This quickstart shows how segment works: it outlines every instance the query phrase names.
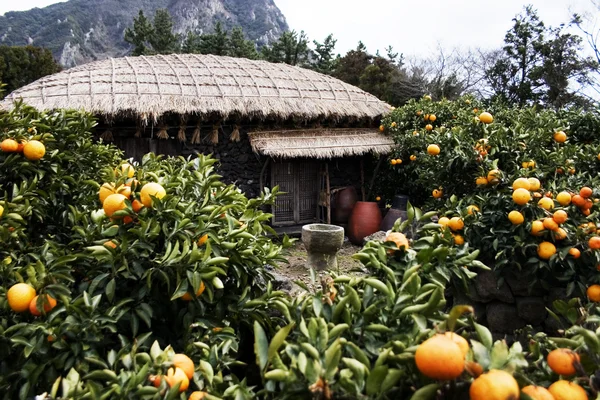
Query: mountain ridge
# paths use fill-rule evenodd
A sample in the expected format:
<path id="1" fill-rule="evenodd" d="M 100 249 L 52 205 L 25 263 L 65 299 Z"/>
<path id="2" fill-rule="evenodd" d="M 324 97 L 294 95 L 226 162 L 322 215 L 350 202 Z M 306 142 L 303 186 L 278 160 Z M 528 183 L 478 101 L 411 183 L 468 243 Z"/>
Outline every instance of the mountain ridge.
<path id="1" fill-rule="evenodd" d="M 212 31 L 218 20 L 229 30 L 236 26 L 241 26 L 248 39 L 252 40 L 260 46 L 272 43 L 285 31 L 289 29 L 285 17 L 272 0 L 100 0 L 96 1 L 84 0 L 72 0 L 62 3 L 58 3 L 42 8 L 36 8 L 26 11 L 12 11 L 0 16 L 0 45 L 25 45 L 29 44 L 49 48 L 59 63 L 64 67 L 68 68 L 91 61 L 127 55 L 131 46 L 123 40 L 125 28 L 131 26 L 140 9 L 151 19 L 157 9 L 166 8 L 174 18 L 174 32 L 184 34 L 190 30 L 200 34 Z"/>

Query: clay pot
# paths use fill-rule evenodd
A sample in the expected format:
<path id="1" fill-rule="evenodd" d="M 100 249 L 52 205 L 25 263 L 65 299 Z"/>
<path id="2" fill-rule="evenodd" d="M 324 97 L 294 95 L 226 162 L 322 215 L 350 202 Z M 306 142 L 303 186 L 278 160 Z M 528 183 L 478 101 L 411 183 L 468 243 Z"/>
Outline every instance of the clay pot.
<path id="1" fill-rule="evenodd" d="M 348 236 L 351 242 L 356 245 L 362 245 L 364 238 L 378 231 L 382 220 L 381 213 L 376 202 L 366 202 L 358 201 L 355 205 L 349 220 L 348 229 Z"/>
<path id="2" fill-rule="evenodd" d="M 388 211 L 382 221 L 380 226 L 380 230 L 387 231 L 391 229 L 398 218 L 402 218 L 403 221 L 408 218 L 407 210 L 408 196 L 402 195 L 396 195 L 393 200 L 392 207 Z"/>
<path id="3" fill-rule="evenodd" d="M 347 222 L 358 199 L 358 196 L 355 187 L 351 186 L 342 190 L 337 193 L 335 199 L 334 216 L 334 220 L 339 223 L 345 223 Z"/>
<path id="4" fill-rule="evenodd" d="M 316 270 L 333 270 L 338 267 L 337 258 L 337 253 L 343 244 L 344 238 L 344 229 L 338 226 L 325 224 L 310 224 L 302 226 L 302 240 L 307 251 L 308 259 L 308 266 Z"/>

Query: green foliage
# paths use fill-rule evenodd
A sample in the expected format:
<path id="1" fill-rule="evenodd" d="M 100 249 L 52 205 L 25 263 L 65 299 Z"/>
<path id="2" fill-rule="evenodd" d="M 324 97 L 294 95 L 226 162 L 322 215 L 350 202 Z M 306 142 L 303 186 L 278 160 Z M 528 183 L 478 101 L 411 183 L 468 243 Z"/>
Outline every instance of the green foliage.
<path id="1" fill-rule="evenodd" d="M 302 66 L 307 62 L 308 54 L 308 38 L 304 32 L 297 33 L 295 30 L 290 32 L 284 32 L 276 42 L 269 47 L 266 46 L 261 49 L 261 57 L 268 61 L 278 63 L 285 63 L 291 65 L 297 65 Z"/>
<path id="2" fill-rule="evenodd" d="M 94 123 L 88 115 L 73 111 L 42 113 L 18 104 L 13 112 L 0 114 L 0 138 L 37 139 L 45 144 L 47 153 L 40 161 L 30 162 L 20 153 L 0 153 L 0 183 L 4 213 L 0 220 L 0 235 L 3 245 L 0 255 L 0 343 L 0 389 L 3 398 L 29 398 L 36 394 L 60 390 L 64 398 L 80 398 L 71 391 L 90 396 L 115 396 L 119 392 L 139 398 L 157 393 L 148 380 L 148 375 L 164 373 L 168 359 L 152 355 L 157 351 L 147 347 L 154 341 L 164 347 L 169 345 L 191 357 L 199 369 L 193 387 L 221 396 L 228 392 L 252 392 L 230 370 L 240 366 L 240 342 L 255 320 L 265 327 L 278 324 L 279 318 L 270 316 L 270 311 L 284 294 L 273 290 L 268 282 L 272 279 L 264 265 L 283 261 L 280 246 L 268 239 L 270 215 L 262 212 L 262 208 L 273 203 L 278 190 L 267 191 L 258 199 L 247 199 L 236 187 L 224 185 L 214 171 L 215 159 L 203 156 L 193 159 L 163 158 L 148 154 L 136 168 L 137 183 L 114 171 L 122 154 L 113 147 L 92 143 L 90 131 Z M 115 213 L 116 219 L 106 218 L 98 200 L 98 190 L 102 182 L 132 185 L 135 199 L 141 186 L 148 182 L 159 182 L 166 190 L 167 196 L 135 214 L 128 199 L 126 209 Z M 58 306 L 46 315 L 15 314 L 6 302 L 6 291 L 16 282 L 28 282 L 40 294 L 48 294 L 58 300 Z M 192 302 L 180 299 L 186 293 L 191 294 Z M 195 296 L 202 284 L 206 288 L 200 297 Z M 160 396 L 167 396 L 167 387 L 160 387 Z M 153 361 L 142 354 L 149 352 Z"/>
<path id="3" fill-rule="evenodd" d="M 179 36 L 173 33 L 173 20 L 167 9 L 156 9 L 152 25 L 145 16 L 142 10 L 140 10 L 137 18 L 134 18 L 133 26 L 125 29 L 124 40 L 133 45 L 132 55 L 136 56 L 154 54 L 170 54 L 176 52 L 179 47 Z"/>
<path id="4" fill-rule="evenodd" d="M 26 85 L 40 78 L 60 71 L 60 67 L 55 61 L 50 51 L 41 47 L 29 46 L 0 46 L 0 79 L 5 85 L 5 93 L 9 93 L 16 89 Z M 4 96 L 0 93 L 0 99 Z"/>

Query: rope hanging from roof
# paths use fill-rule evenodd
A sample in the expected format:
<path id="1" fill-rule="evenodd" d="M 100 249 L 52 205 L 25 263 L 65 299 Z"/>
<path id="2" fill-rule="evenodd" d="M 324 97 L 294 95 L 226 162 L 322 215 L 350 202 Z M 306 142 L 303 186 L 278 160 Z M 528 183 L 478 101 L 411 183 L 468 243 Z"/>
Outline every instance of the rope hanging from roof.
<path id="1" fill-rule="evenodd" d="M 180 120 L 180 125 L 177 137 L 177 139 L 181 142 L 185 143 L 186 141 L 186 132 L 187 118 L 185 115 L 181 115 Z"/>
<path id="2" fill-rule="evenodd" d="M 161 123 L 159 126 L 159 132 L 157 133 L 157 137 L 158 139 L 162 139 L 164 140 L 169 139 L 169 136 L 167 130 L 168 129 L 166 124 L 165 123 Z"/>
<path id="3" fill-rule="evenodd" d="M 100 137 L 103 141 L 108 142 L 112 142 L 114 139 L 112 132 L 112 123 L 110 123 L 107 128 L 107 130 L 102 133 Z"/>
<path id="4" fill-rule="evenodd" d="M 230 140 L 233 142 L 239 142 L 241 138 L 240 135 L 240 126 L 237 124 L 235 124 L 232 132 L 230 135 Z"/>
<path id="5" fill-rule="evenodd" d="M 218 144 L 218 135 L 220 126 L 220 122 L 216 122 L 218 123 L 213 124 L 212 130 L 210 135 L 209 138 L 208 137 L 210 143 L 214 145 Z"/>
<path id="6" fill-rule="evenodd" d="M 197 122 L 191 141 L 191 144 L 200 144 L 201 142 L 201 121 L 200 118 Z"/>

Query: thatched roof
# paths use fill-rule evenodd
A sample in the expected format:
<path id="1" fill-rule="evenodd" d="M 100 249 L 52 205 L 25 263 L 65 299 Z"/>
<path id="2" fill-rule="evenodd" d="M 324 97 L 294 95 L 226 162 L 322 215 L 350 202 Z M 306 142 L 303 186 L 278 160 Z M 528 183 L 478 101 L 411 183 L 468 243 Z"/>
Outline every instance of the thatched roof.
<path id="1" fill-rule="evenodd" d="M 291 130 L 273 131 L 262 131 L 249 133 L 249 138 L 254 152 L 272 157 L 291 158 L 301 157 L 312 158 L 328 158 L 360 155 L 370 152 L 377 154 L 389 154 L 394 146 L 393 140 L 374 129 L 348 128 L 333 128 L 327 129 Z"/>
<path id="2" fill-rule="evenodd" d="M 10 108 L 13 101 L 20 98 L 33 107 L 45 110 L 64 108 L 83 109 L 98 115 L 112 116 L 123 114 L 155 119 L 167 112 L 183 114 L 206 114 L 217 113 L 224 117 L 234 113 L 247 117 L 262 117 L 271 116 L 279 118 L 298 117 L 306 119 L 322 118 L 363 117 L 376 118 L 390 111 L 391 107 L 370 94 L 334 78 L 309 70 L 289 65 L 212 55 L 174 55 L 165 55 L 116 58 L 94 62 L 60 72 L 40 79 L 11 93 L 0 105 L 4 108 Z"/>

